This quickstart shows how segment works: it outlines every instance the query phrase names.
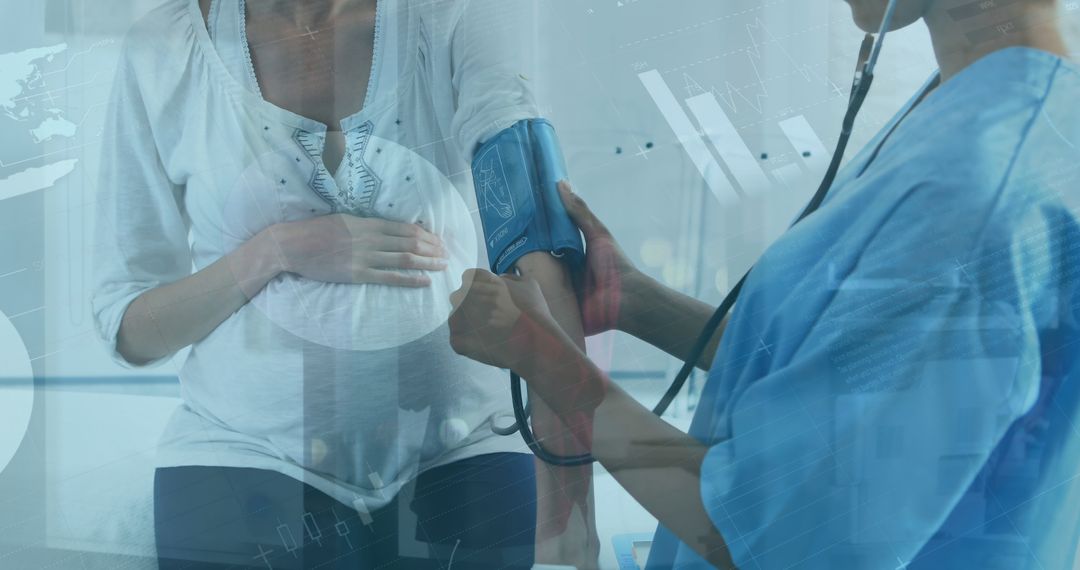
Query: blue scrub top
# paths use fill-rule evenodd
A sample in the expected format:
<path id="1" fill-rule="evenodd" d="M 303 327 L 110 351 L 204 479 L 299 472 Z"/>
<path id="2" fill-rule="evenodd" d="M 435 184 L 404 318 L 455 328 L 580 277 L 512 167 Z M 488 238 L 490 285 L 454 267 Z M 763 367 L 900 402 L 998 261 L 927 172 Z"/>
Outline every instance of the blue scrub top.
<path id="1" fill-rule="evenodd" d="M 710 447 L 701 471 L 703 503 L 741 569 L 820 568 L 1071 568 L 1080 537 L 1080 147 L 1080 69 L 1056 56 L 1032 49 L 1010 48 L 988 55 L 907 108 L 841 172 L 825 205 L 771 246 L 751 274 L 724 334 L 690 432 Z M 649 568 L 709 566 L 661 526 L 651 552 Z"/>

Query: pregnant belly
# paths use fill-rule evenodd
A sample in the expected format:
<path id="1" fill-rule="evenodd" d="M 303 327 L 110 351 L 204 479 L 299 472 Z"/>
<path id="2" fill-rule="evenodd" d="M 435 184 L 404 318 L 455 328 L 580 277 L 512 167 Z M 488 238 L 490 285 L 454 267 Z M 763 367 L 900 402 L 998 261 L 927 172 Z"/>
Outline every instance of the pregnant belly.
<path id="1" fill-rule="evenodd" d="M 448 268 L 441 272 L 429 272 L 431 286 L 420 289 L 368 284 L 343 284 L 316 282 L 290 273 L 276 277 L 251 303 L 282 328 L 307 341 L 336 349 L 359 350 L 378 350 L 400 346 L 423 337 L 447 322 L 451 310 L 449 295 L 460 286 L 462 272 L 478 264 L 478 237 L 470 212 L 453 184 L 437 169 L 409 151 L 380 139 L 377 143 L 391 159 L 377 173 L 383 181 L 371 211 L 361 214 L 422 226 L 441 237 L 448 253 Z M 274 184 L 274 178 L 304 180 L 304 172 L 278 173 L 296 167 L 292 154 L 279 151 L 265 154 L 247 168 L 224 203 L 222 250 L 231 251 L 273 223 L 300 221 L 333 211 L 312 188 Z"/>
<path id="2" fill-rule="evenodd" d="M 253 301 L 273 322 L 302 339 L 335 349 L 356 350 L 379 350 L 402 346 L 425 336 L 447 322 L 451 309 L 448 295 L 459 286 L 464 265 L 432 275 L 432 285 L 422 289 L 416 289 L 378 285 L 353 285 L 316 282 L 291 274 L 280 276 L 267 286 Z"/>

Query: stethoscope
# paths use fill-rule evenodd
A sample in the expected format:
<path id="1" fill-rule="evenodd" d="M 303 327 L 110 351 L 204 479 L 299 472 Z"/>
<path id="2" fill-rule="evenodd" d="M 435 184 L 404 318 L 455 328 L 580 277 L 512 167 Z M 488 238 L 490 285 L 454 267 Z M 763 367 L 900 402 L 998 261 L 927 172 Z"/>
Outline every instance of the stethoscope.
<path id="1" fill-rule="evenodd" d="M 856 118 L 868 94 L 874 78 L 874 71 L 899 0 L 889 0 L 876 41 L 873 35 L 867 34 L 862 43 L 848 107 L 843 120 L 841 133 L 835 151 L 823 180 L 811 200 L 792 225 L 796 225 L 820 207 L 834 182 L 848 144 Z M 750 268 L 729 292 L 707 322 L 692 348 L 689 356 L 659 402 L 651 411 L 657 416 L 662 416 L 683 387 L 710 341 L 734 305 L 752 268 Z M 510 435 L 519 431 L 526 444 L 535 455 L 546 463 L 564 467 L 585 465 L 596 461 L 590 454 L 563 456 L 550 453 L 536 439 L 528 423 L 530 409 L 523 401 L 520 377 L 511 370 L 511 393 L 515 423 L 507 427 L 492 426 L 492 432 L 501 435 Z"/>

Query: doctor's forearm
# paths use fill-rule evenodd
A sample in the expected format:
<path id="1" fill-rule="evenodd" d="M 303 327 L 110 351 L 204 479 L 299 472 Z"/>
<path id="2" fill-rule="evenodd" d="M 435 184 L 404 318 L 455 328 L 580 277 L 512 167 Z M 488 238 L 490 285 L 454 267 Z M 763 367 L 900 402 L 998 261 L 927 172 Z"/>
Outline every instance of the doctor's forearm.
<path id="1" fill-rule="evenodd" d="M 584 567 L 595 565 L 599 550 L 595 526 L 594 501 L 592 490 L 592 467 L 588 465 L 576 467 L 553 467 L 537 459 L 537 562 L 572 563 Z M 567 268 L 560 261 L 543 252 L 526 255 L 516 264 L 520 272 L 537 280 L 555 320 L 570 340 L 580 349 L 584 350 L 584 337 L 580 317 L 580 312 Z M 588 450 L 573 434 L 560 416 L 556 415 L 541 399 L 530 392 L 534 430 L 537 437 L 550 450 L 561 455 L 574 455 L 583 453 Z M 578 423 L 589 423 L 581 418 L 573 418 Z"/>
<path id="2" fill-rule="evenodd" d="M 618 387 L 611 385 L 595 413 L 593 432 L 593 455 L 634 498 L 681 540 L 718 568 L 733 568 L 726 544 L 707 513 L 701 497 L 701 468 L 707 449 L 701 443 L 658 418 Z"/>
<path id="3" fill-rule="evenodd" d="M 625 285 L 626 303 L 622 306 L 618 326 L 620 330 L 636 337 L 656 347 L 681 360 L 687 359 L 693 346 L 715 309 L 710 305 L 667 287 L 644 274 L 639 273 Z M 727 322 L 726 318 L 706 347 L 695 365 L 707 371 L 711 366 L 713 358 Z"/>
<path id="4" fill-rule="evenodd" d="M 632 496 L 662 523 L 703 557 L 720 568 L 733 568 L 725 542 L 708 515 L 701 498 L 701 468 L 707 449 L 704 445 L 657 417 L 615 385 L 585 355 L 566 339 L 557 343 L 558 331 L 543 330 L 542 325 L 527 325 L 536 332 L 532 335 L 535 345 L 544 347 L 545 355 L 531 360 L 522 372 L 536 393 L 558 414 L 573 418 L 587 415 L 594 419 L 590 430 L 577 432 L 583 444 L 588 443 L 592 454 Z"/>

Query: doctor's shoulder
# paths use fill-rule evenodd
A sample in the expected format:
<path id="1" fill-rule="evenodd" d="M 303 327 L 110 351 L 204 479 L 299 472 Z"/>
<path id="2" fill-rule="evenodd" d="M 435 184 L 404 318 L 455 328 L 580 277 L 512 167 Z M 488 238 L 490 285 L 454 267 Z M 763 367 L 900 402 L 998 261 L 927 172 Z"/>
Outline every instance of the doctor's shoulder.
<path id="1" fill-rule="evenodd" d="M 927 134 L 926 146 L 908 159 L 922 163 L 914 169 L 908 183 L 931 200 L 946 206 L 955 202 L 971 213 L 986 212 L 992 208 L 1017 210 L 1036 204 L 1052 204 L 1077 193 L 1080 183 L 1080 105 L 1060 105 L 1059 98 L 1067 92 L 1059 88 L 1038 90 L 1026 85 L 1001 93 L 991 102 L 982 97 L 965 107 L 942 112 L 944 116 Z M 1080 98 L 1079 88 L 1068 93 Z"/>

